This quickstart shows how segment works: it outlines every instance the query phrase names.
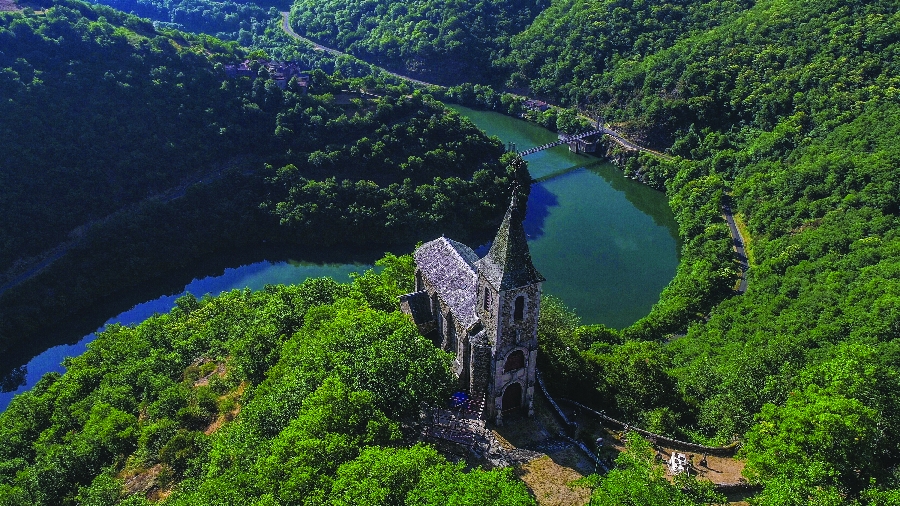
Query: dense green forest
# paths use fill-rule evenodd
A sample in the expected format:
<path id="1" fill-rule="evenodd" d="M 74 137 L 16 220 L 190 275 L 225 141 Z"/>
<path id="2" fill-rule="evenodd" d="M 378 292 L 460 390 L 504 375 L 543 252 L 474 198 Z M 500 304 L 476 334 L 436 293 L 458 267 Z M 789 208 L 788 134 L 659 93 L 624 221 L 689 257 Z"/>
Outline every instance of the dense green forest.
<path id="1" fill-rule="evenodd" d="M 341 245 L 412 244 L 424 234 L 455 230 L 462 236 L 492 228 L 511 178 L 502 146 L 429 97 L 385 84 L 384 98 L 367 98 L 340 91 L 365 85 L 315 69 L 308 95 L 291 82 L 284 90 L 276 86 L 263 67 L 256 78 L 227 79 L 221 64 L 246 57 L 244 50 L 213 38 L 158 30 L 144 21 L 105 7 L 63 2 L 39 15 L 3 14 L 0 30 L 0 64 L 4 94 L 0 126 L 7 140 L 0 168 L 4 189 L 0 203 L 5 225 L 0 232 L 0 266 L 6 284 L 56 258 L 33 278 L 0 293 L 0 348 L 107 295 L 169 270 L 185 266 L 211 252 L 268 242 L 316 247 Z"/>
<path id="2" fill-rule="evenodd" d="M 342 49 L 367 61 L 379 63 L 412 75 L 426 75 L 435 82 L 456 84 L 467 80 L 492 81 L 494 76 L 491 63 L 506 54 L 510 37 L 525 28 L 549 3 L 545 0 L 435 1 L 414 0 L 398 2 L 342 1 L 311 1 L 295 1 L 291 11 L 291 24 L 299 33 L 324 44 Z"/>
<path id="3" fill-rule="evenodd" d="M 282 2 L 232 2 L 208 0 L 105 0 L 99 3 L 109 6 L 121 11 L 154 21 L 158 27 L 168 28 L 212 35 L 222 39 L 239 41 L 243 46 L 250 46 L 255 36 L 263 35 L 270 19 L 278 18 L 278 9 L 288 9 L 289 5 Z"/>
<path id="4" fill-rule="evenodd" d="M 387 256 L 380 263 L 384 268 L 380 275 L 371 270 L 345 285 L 326 278 L 308 280 L 299 286 L 271 286 L 261 292 L 233 291 L 214 298 L 181 297 L 170 314 L 156 316 L 133 328 L 114 326 L 105 330 L 83 355 L 66 361 L 66 375 L 47 374 L 33 390 L 17 397 L 0 419 L 0 505 L 115 504 L 153 504 L 148 498 L 178 505 L 310 504 L 523 505 L 534 504 L 524 485 L 507 470 L 463 470 L 463 464 L 450 463 L 430 446 L 411 443 L 421 403 L 442 401 L 454 384 L 447 356 L 419 334 L 413 322 L 396 310 L 396 296 L 411 288 L 412 258 Z"/>
<path id="5" fill-rule="evenodd" d="M 622 332 L 579 324 L 578 316 L 550 297 L 542 307 L 540 365 L 552 388 L 655 432 L 707 443 L 742 442 L 748 481 L 762 487 L 754 502 L 761 505 L 900 505 L 900 236 L 900 145 L 900 5 L 895 1 L 786 0 L 657 2 L 556 0 L 547 4 L 295 3 L 291 19 L 296 31 L 383 64 L 429 73 L 467 61 L 478 84 L 449 89 L 446 98 L 512 113 L 522 112 L 517 101 L 481 84 L 501 84 L 598 115 L 638 140 L 675 155 L 673 161 L 612 150 L 627 174 L 666 191 L 680 227 L 683 249 L 679 271 L 648 316 Z M 89 244 L 123 243 L 109 257 L 71 256 L 86 273 L 100 270 L 120 252 L 147 249 L 137 230 L 158 227 L 160 238 L 204 201 L 230 230 L 254 230 L 247 240 L 315 235 L 330 244 L 389 237 L 410 240 L 402 231 L 485 222 L 508 179 L 501 150 L 424 96 L 386 83 L 315 72 L 312 95 L 279 90 L 263 79 L 226 82 L 215 64 L 247 54 L 235 45 L 164 30 L 110 10 L 65 3 L 40 16 L 3 15 L 0 42 L 3 96 L 0 125 L 12 153 L 3 162 L 4 216 L 15 216 L 0 242 L 2 266 L 58 243 L 76 226 L 233 159 L 237 161 L 222 179 L 187 192 L 194 198 L 147 205 L 110 228 L 92 228 Z M 388 406 L 361 382 L 355 364 L 322 364 L 304 361 L 334 344 L 335 324 L 354 329 L 370 316 L 393 330 L 402 326 L 358 279 L 350 289 L 324 282 L 202 301 L 183 300 L 177 310 L 134 329 L 115 328 L 108 332 L 171 359 L 157 378 L 135 387 L 97 357 L 131 354 L 111 337 L 15 402 L 0 422 L 7 434 L 0 492 L 23 503 L 93 498 L 119 491 L 126 479 L 159 465 L 161 483 L 182 483 L 171 501 L 228 503 L 237 482 L 262 504 L 293 501 L 297 494 L 354 498 L 350 482 L 372 480 L 366 491 L 400 491 L 372 502 L 429 504 L 426 493 L 450 494 L 437 482 L 508 488 L 513 499 L 522 489 L 502 473 L 464 473 L 423 447 L 398 445 L 404 402 Z M 664 485 L 639 442 L 611 473 L 599 481 L 594 500 L 603 504 L 703 504 L 717 498 Z M 736 297 L 732 239 L 720 215 L 723 203 L 731 202 L 749 233 L 752 268 L 748 292 Z M 305 400 L 343 398 L 375 432 L 338 433 Z M 35 289 L 1 299 L 23 302 L 4 319 L 27 327 L 47 292 Z M 350 86 L 387 87 L 389 98 L 338 105 L 334 96 Z M 240 25 L 242 43 L 282 44 L 269 26 Z M 43 105 L 66 87 L 102 82 L 67 105 Z M 130 269 L 199 254 L 203 248 L 184 240 L 174 257 L 169 250 Z M 301 300 L 314 287 L 329 309 L 317 309 L 314 330 Z M 575 114 L 554 112 L 539 119 L 555 129 L 578 128 Z M 200 316 L 233 303 L 232 321 L 207 325 Z M 195 382 L 225 364 L 219 387 L 207 394 Z M 322 450 L 327 457 L 311 462 L 284 438 Z M 235 421 L 208 436 L 202 430 L 242 405 Z M 67 294 L 96 293 L 109 286 L 86 278 Z M 409 477 L 360 475 L 366 469 L 416 469 Z M 83 204 L 76 215 L 55 214 L 49 200 Z M 170 405 L 151 408 L 169 387 L 179 391 Z M 214 244 L 234 244 L 234 237 L 211 230 Z M 273 293 L 300 306 L 273 309 Z M 237 307 L 256 299 L 267 316 Z M 47 173 L 54 177 L 42 186 L 28 175 Z M 44 220 L 39 234 L 25 232 L 33 220 Z M 129 174 L 128 180 L 110 186 L 110 174 Z M 132 139 L 136 148 L 125 158 L 119 148 Z M 234 33 L 234 28 L 193 27 L 218 33 Z M 441 365 L 430 377 L 439 393 Z M 367 281 L 384 288 L 385 279 L 370 274 Z M 69 43 L 83 56 L 66 58 Z M 157 72 L 153 89 L 140 83 Z M 244 317 L 261 323 L 247 330 Z M 65 159 L 71 169 L 47 161 Z M 147 122 L 128 122 L 137 113 Z"/>
<path id="6" fill-rule="evenodd" d="M 557 375 L 557 384 L 579 394 L 627 419 L 657 431 L 710 442 L 743 441 L 749 480 L 764 485 L 757 504 L 897 504 L 898 497 L 898 347 L 900 335 L 900 285 L 898 281 L 898 185 L 900 109 L 897 58 L 899 36 L 897 2 L 762 1 L 718 20 L 717 26 L 689 31 L 666 47 L 593 68 L 589 80 L 560 72 L 540 70 L 521 69 L 537 90 L 566 90 L 555 97 L 595 111 L 648 142 L 670 143 L 670 151 L 692 161 L 650 163 L 640 169 L 649 181 L 664 182 L 688 249 L 705 236 L 694 253 L 684 256 L 678 274 L 649 316 L 617 336 L 607 330 L 578 327 L 576 316 L 560 308 L 547 324 L 548 372 Z M 698 316 L 682 310 L 688 302 L 676 289 L 707 258 L 716 258 L 723 225 L 717 209 L 730 193 L 750 232 L 752 265 L 747 293 L 712 305 Z M 566 47 L 557 70 L 571 72 L 575 49 Z M 685 336 L 664 322 L 673 315 L 683 326 L 693 319 Z M 705 206 L 709 212 L 686 216 L 678 210 Z"/>
<path id="7" fill-rule="evenodd" d="M 529 27 L 511 38 L 509 53 L 501 62 L 510 72 L 510 84 L 517 87 L 526 86 L 536 95 L 551 98 L 561 103 L 584 104 L 596 99 L 594 95 L 611 84 L 604 80 L 611 70 L 628 67 L 643 58 L 667 48 L 679 40 L 714 27 L 751 5 L 751 1 L 729 0 L 691 0 L 680 2 L 660 0 L 606 0 L 600 1 L 558 0 L 540 14 Z"/>

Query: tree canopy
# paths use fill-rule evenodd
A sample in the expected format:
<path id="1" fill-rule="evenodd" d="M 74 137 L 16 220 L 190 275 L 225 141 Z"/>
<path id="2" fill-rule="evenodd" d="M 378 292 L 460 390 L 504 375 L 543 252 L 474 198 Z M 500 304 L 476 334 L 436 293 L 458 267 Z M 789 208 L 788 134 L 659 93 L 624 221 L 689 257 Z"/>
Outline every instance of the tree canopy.
<path id="1" fill-rule="evenodd" d="M 65 374 L 47 374 L 33 390 L 16 397 L 0 418 L 0 503 L 13 505 L 104 504 L 148 504 L 165 496 L 165 504 L 289 504 L 534 505 L 526 487 L 507 471 L 466 470 L 449 462 L 429 445 L 407 443 L 404 425 L 418 417 L 420 404 L 443 402 L 455 382 L 449 370 L 450 357 L 421 336 L 410 319 L 393 308 L 402 286 L 411 275 L 409 257 L 386 257 L 381 275 L 370 271 L 343 285 L 327 278 L 311 279 L 297 286 L 269 286 L 260 292 L 235 291 L 199 300 L 186 294 L 169 314 L 158 315 L 134 327 L 112 326 L 100 334 L 84 355 L 67 360 Z"/>

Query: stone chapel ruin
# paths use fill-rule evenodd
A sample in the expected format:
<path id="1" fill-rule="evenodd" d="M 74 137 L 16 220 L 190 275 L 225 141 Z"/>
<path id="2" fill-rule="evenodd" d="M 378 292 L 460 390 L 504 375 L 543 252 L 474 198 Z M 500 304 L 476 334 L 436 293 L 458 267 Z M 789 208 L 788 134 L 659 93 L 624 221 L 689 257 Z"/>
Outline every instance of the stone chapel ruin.
<path id="1" fill-rule="evenodd" d="M 400 297 L 401 309 L 412 317 L 421 333 L 443 349 L 457 355 L 451 367 L 459 380 L 461 389 L 469 392 L 470 397 L 485 401 L 481 417 L 502 424 L 503 415 L 522 410 L 532 417 L 537 353 L 537 326 L 540 307 L 542 276 L 533 266 L 523 226 L 525 207 L 517 204 L 517 197 L 515 193 L 488 254 L 480 259 L 468 246 L 444 237 L 425 243 L 414 252 L 416 267 L 415 292 Z"/>

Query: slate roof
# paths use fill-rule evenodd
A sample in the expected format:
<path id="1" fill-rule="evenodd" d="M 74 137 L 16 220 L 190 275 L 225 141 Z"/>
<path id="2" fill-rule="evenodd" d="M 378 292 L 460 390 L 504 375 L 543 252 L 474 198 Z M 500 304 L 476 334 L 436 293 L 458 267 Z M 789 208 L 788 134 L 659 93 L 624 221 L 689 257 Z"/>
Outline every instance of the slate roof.
<path id="1" fill-rule="evenodd" d="M 518 196 L 514 193 L 509 207 L 494 241 L 487 255 L 475 264 L 477 271 L 486 277 L 489 282 L 498 290 L 506 290 L 525 286 L 545 281 L 544 277 L 537 271 L 532 262 L 523 225 L 525 214 L 524 205 L 521 209 L 517 204 Z"/>
<path id="2" fill-rule="evenodd" d="M 479 257 L 468 246 L 444 237 L 442 237 L 421 245 L 414 253 L 414 259 L 427 283 L 434 287 L 442 299 L 449 307 L 454 317 L 464 328 L 468 328 L 479 320 L 475 312 L 476 263 Z"/>

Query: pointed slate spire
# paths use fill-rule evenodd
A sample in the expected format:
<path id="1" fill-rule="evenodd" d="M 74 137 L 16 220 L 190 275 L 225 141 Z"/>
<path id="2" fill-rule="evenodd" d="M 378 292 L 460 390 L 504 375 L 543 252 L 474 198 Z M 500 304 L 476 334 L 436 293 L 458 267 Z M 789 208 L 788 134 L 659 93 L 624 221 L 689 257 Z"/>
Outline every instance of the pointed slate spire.
<path id="1" fill-rule="evenodd" d="M 504 290 L 522 287 L 544 281 L 544 277 L 537 271 L 532 262 L 523 225 L 525 214 L 525 206 L 519 204 L 518 186 L 513 191 L 511 202 L 493 243 L 487 255 L 477 262 L 477 267 L 479 274 L 484 276 L 498 290 Z"/>

